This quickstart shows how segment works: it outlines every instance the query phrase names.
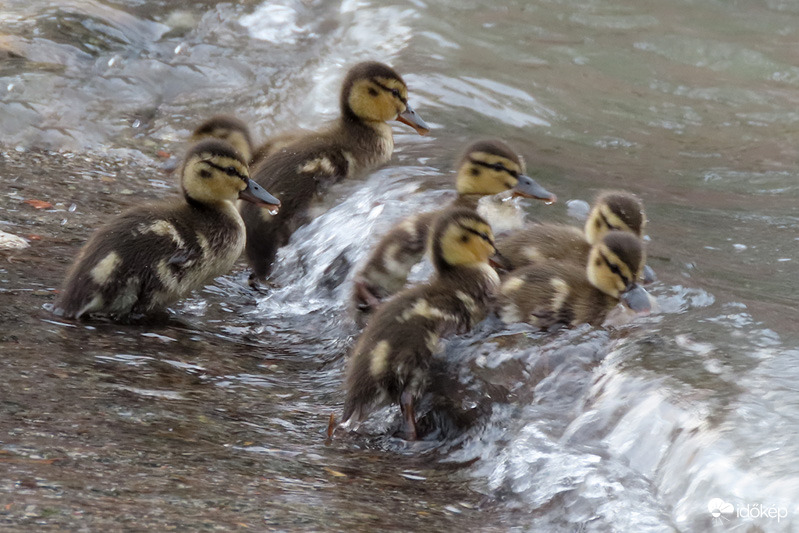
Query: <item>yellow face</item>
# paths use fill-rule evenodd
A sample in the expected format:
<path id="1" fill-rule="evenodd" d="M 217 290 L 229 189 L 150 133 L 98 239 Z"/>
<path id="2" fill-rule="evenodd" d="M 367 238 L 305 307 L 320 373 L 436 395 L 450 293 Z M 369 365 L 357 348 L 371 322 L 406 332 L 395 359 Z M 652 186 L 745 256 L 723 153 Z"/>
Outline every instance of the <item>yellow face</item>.
<path id="1" fill-rule="evenodd" d="M 349 94 L 348 103 L 352 111 L 359 117 L 364 120 L 385 122 L 396 119 L 398 115 L 407 109 L 407 88 L 400 80 L 378 76 L 365 79 L 360 79 L 354 82 Z"/>
<path id="2" fill-rule="evenodd" d="M 246 161 L 250 161 L 252 156 L 252 148 L 248 139 L 241 131 L 219 126 L 210 131 L 204 133 L 200 135 L 194 135 L 191 140 L 194 142 L 209 138 L 214 138 L 226 141 L 236 149 L 243 157 Z"/>
<path id="3" fill-rule="evenodd" d="M 234 201 L 239 198 L 239 193 L 247 187 L 247 180 L 249 176 L 247 165 L 232 157 L 206 152 L 192 155 L 185 165 L 183 172 L 182 183 L 186 195 L 193 199 L 203 203 L 212 203 L 224 201 Z"/>
<path id="4" fill-rule="evenodd" d="M 495 254 L 494 239 L 490 226 L 474 219 L 455 219 L 445 230 L 441 239 L 441 250 L 444 260 L 451 265 L 465 265 L 486 264 L 491 256 Z"/>
<path id="5" fill-rule="evenodd" d="M 587 276 L 591 284 L 606 294 L 615 298 L 619 298 L 620 294 L 626 290 L 628 286 L 639 278 L 644 261 L 633 271 L 620 257 L 604 244 L 600 243 L 594 246 L 591 251 L 587 267 Z"/>
<path id="6" fill-rule="evenodd" d="M 524 173 L 524 169 L 516 162 L 499 155 L 478 151 L 469 153 L 458 172 L 456 180 L 456 188 L 459 194 L 468 194 L 491 195 L 500 193 L 514 188 L 518 183 L 518 175 Z"/>

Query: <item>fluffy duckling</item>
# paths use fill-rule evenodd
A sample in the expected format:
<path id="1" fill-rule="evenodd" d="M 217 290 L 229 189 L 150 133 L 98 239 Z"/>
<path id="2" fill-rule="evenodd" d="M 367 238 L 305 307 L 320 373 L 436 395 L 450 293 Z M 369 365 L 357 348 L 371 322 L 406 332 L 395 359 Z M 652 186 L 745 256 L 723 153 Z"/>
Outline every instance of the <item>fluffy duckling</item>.
<path id="1" fill-rule="evenodd" d="M 505 237 L 498 239 L 497 248 L 511 269 L 552 260 L 561 262 L 566 261 L 581 267 L 584 265 L 593 244 L 597 242 L 609 232 L 615 230 L 628 232 L 640 238 L 643 234 L 646 221 L 643 204 L 636 196 L 625 192 L 610 191 L 599 194 L 584 226 L 584 232 L 576 227 L 564 224 L 536 224 L 512 233 Z"/>
<path id="2" fill-rule="evenodd" d="M 651 307 L 648 293 L 636 283 L 645 264 L 645 257 L 642 241 L 630 232 L 610 231 L 591 247 L 586 265 L 579 267 L 568 262 L 549 261 L 514 270 L 508 278 L 503 281 L 497 299 L 498 314 L 504 323 L 527 322 L 544 330 L 558 323 L 572 326 L 582 323 L 601 325 L 609 311 L 620 302 L 636 312 L 648 312 Z"/>
<path id="3" fill-rule="evenodd" d="M 299 130 L 285 133 L 272 137 L 265 142 L 255 147 L 247 124 L 238 118 L 228 115 L 217 115 L 205 121 L 192 133 L 191 142 L 195 142 L 208 138 L 215 138 L 227 141 L 237 149 L 248 161 L 250 168 L 254 168 L 269 155 L 301 137 L 304 133 Z"/>
<path id="4" fill-rule="evenodd" d="M 233 116 L 227 115 L 216 115 L 207 120 L 194 130 L 190 138 L 191 143 L 195 143 L 205 139 L 212 138 L 224 140 L 234 147 L 243 157 L 248 164 L 251 164 L 254 152 L 252 139 L 249 128 L 245 122 Z"/>
<path id="5" fill-rule="evenodd" d="M 205 140 L 191 147 L 186 156 L 181 178 L 183 200 L 147 205 L 126 211 L 95 232 L 79 253 L 67 276 L 63 289 L 54 307 L 55 314 L 70 318 L 79 318 L 94 314 L 104 314 L 120 320 L 161 309 L 230 270 L 244 248 L 245 234 L 244 224 L 234 204 L 239 199 L 276 209 L 280 202 L 249 178 L 246 159 L 228 143 L 218 140 Z"/>
<path id="6" fill-rule="evenodd" d="M 251 283 L 255 285 L 270 273 L 278 248 L 287 243 L 291 234 L 308 219 L 308 209 L 315 197 L 340 180 L 363 174 L 388 161 L 393 151 L 393 136 L 388 121 L 396 120 L 412 126 L 423 136 L 428 130 L 427 126 L 408 104 L 406 84 L 392 68 L 378 62 L 364 62 L 351 68 L 344 80 L 340 96 L 341 117 L 326 129 L 286 139 L 287 144 L 269 154 L 253 171 L 254 180 L 280 197 L 284 206 L 276 217 L 258 206 L 245 205 L 240 209 L 247 228 L 246 256 L 252 269 Z"/>
<path id="7" fill-rule="evenodd" d="M 357 323 L 362 324 L 380 302 L 403 288 L 412 267 L 420 261 L 423 256 L 430 228 L 443 211 L 455 207 L 461 207 L 477 211 L 478 201 L 485 196 L 493 195 L 511 190 L 514 195 L 554 202 L 557 198 L 526 175 L 523 161 L 515 151 L 500 140 L 482 140 L 469 144 L 457 164 L 456 181 L 457 197 L 447 209 L 420 214 L 404 219 L 389 231 L 376 245 L 355 278 L 353 298 Z"/>
<path id="8" fill-rule="evenodd" d="M 488 303 L 499 282 L 499 277 L 487 262 L 495 251 L 491 229 L 482 217 L 470 209 L 455 209 L 439 215 L 432 231 L 430 253 L 436 273 L 429 283 L 403 291 L 381 306 L 355 345 L 349 363 L 346 379 L 347 392 L 342 425 L 348 427 L 359 424 L 375 408 L 391 403 L 399 403 L 403 416 L 403 435 L 410 440 L 415 440 L 417 435 L 414 405 L 437 382 L 431 378 L 431 366 L 441 338 L 454 334 L 467 332 L 486 315 Z"/>

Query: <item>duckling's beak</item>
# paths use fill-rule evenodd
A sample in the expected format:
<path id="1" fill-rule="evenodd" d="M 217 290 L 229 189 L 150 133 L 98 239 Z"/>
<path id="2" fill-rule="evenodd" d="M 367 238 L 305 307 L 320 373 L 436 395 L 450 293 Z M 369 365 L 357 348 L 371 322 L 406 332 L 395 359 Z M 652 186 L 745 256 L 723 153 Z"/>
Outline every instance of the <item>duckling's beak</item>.
<path id="1" fill-rule="evenodd" d="M 545 201 L 547 204 L 551 204 L 557 201 L 556 195 L 548 191 L 541 186 L 534 180 L 528 176 L 522 174 L 518 176 L 518 183 L 512 190 L 514 196 L 518 196 L 537 199 Z"/>
<path id="2" fill-rule="evenodd" d="M 644 285 L 648 285 L 652 283 L 657 280 L 656 275 L 653 269 L 649 265 L 645 265 L 642 271 L 642 278 L 641 280 Z"/>
<path id="3" fill-rule="evenodd" d="M 239 193 L 239 199 L 250 202 L 259 206 L 272 208 L 269 213 L 276 214 L 280 205 L 280 201 L 251 179 L 247 179 L 247 187 Z"/>
<path id="4" fill-rule="evenodd" d="M 493 268 L 507 272 L 512 269 L 512 265 L 509 260 L 500 254 L 498 250 L 494 249 L 494 255 L 489 258 L 489 263 Z"/>
<path id="5" fill-rule="evenodd" d="M 620 300 L 628 307 L 635 312 L 647 314 L 651 311 L 651 304 L 648 292 L 639 285 L 637 284 L 631 284 L 620 296 Z"/>
<path id="6" fill-rule="evenodd" d="M 426 135 L 429 131 L 429 126 L 424 121 L 411 107 L 412 106 L 406 104 L 406 110 L 402 113 L 399 114 L 396 120 L 412 127 L 421 135 Z"/>

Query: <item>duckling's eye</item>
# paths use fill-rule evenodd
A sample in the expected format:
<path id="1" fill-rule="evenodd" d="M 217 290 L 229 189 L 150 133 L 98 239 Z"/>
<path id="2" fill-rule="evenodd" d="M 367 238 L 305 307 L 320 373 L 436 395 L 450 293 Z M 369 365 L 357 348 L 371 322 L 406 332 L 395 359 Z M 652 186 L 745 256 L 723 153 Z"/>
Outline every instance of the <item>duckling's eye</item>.
<path id="1" fill-rule="evenodd" d="M 396 98 L 400 99 L 401 97 L 401 96 L 400 92 L 396 89 L 392 89 L 391 92 L 392 95 Z"/>
<path id="2" fill-rule="evenodd" d="M 368 90 L 369 94 L 374 97 L 378 95 L 378 91 L 375 89 L 371 87 L 369 87 Z"/>
<path id="3" fill-rule="evenodd" d="M 618 276 L 624 283 L 625 285 L 629 285 L 629 281 L 625 275 L 621 271 L 618 265 L 615 264 L 608 260 L 605 256 L 600 257 L 603 259 L 606 265 L 614 275 Z"/>

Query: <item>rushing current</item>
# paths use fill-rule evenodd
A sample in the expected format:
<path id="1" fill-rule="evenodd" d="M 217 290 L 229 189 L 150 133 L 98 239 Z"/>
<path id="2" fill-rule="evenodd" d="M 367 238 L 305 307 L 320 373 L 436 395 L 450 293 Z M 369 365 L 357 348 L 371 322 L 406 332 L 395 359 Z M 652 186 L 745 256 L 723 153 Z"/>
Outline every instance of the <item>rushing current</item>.
<path id="1" fill-rule="evenodd" d="M 799 336 L 797 332 L 799 103 L 799 4 L 789 0 L 588 0 L 461 0 L 166 2 L 155 0 L 3 0 L 0 12 L 0 229 L 29 245 L 0 251 L 0 527 L 13 531 L 130 529 L 324 531 L 354 530 L 656 532 L 799 532 Z M 529 174 L 560 198 L 554 206 L 521 201 L 528 219 L 582 224 L 578 207 L 605 188 L 638 194 L 646 204 L 649 264 L 656 272 L 657 312 L 622 325 L 541 333 L 522 325 L 504 327 L 489 319 L 468 335 L 450 339 L 444 353 L 470 402 L 490 402 L 481 421 L 456 440 L 408 442 L 392 437 L 399 409 L 381 409 L 356 433 L 338 433 L 326 444 L 328 418 L 341 413 L 346 357 L 358 333 L 346 310 L 354 270 L 383 232 L 405 216 L 439 206 L 453 195 L 452 166 L 467 141 L 500 137 L 524 154 Z M 348 66 L 369 58 L 389 63 L 406 79 L 412 105 L 433 129 L 426 138 L 397 123 L 393 162 L 360 180 L 332 187 L 314 218 L 281 250 L 268 292 L 248 290 L 244 264 L 173 308 L 170 322 L 139 326 L 63 322 L 47 312 L 69 264 L 92 230 L 123 208 L 176 194 L 174 168 L 192 128 L 213 114 L 232 113 L 248 121 L 258 139 L 298 126 L 313 128 L 336 115 L 340 82 Z M 431 268 L 422 263 L 412 275 L 423 281 Z"/>

